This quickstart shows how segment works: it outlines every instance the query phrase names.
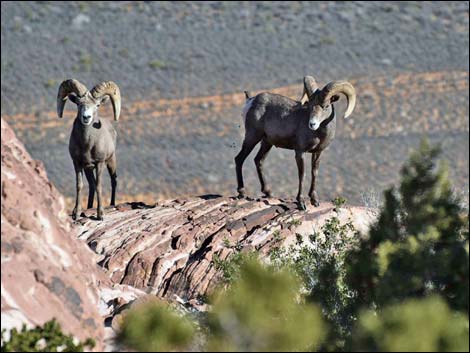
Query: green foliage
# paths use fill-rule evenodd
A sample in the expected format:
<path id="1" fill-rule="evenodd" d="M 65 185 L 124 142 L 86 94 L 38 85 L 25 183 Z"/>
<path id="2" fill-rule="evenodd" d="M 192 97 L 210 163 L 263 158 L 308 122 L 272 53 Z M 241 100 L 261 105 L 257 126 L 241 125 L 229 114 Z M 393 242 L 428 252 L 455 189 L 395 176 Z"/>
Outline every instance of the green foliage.
<path id="1" fill-rule="evenodd" d="M 302 224 L 302 222 L 300 218 L 296 219 L 292 218 L 287 224 L 288 228 L 292 227 L 293 226 L 298 226 Z"/>
<path id="2" fill-rule="evenodd" d="M 195 329 L 191 321 L 177 313 L 167 305 L 163 303 L 151 302 L 140 306 L 131 310 L 125 316 L 118 335 L 118 341 L 127 346 L 139 351 L 155 351 L 184 350 L 191 343 L 195 333 Z"/>
<path id="3" fill-rule="evenodd" d="M 153 69 L 165 69 L 167 68 L 167 64 L 161 60 L 155 59 L 149 63 L 149 67 L 151 67 Z"/>
<path id="4" fill-rule="evenodd" d="M 209 299 L 212 307 L 205 322 L 207 334 L 205 349 L 212 351 L 279 351 L 320 350 L 335 351 L 348 350 L 371 351 L 447 351 L 468 349 L 468 264 L 469 242 L 468 219 L 460 205 L 460 201 L 452 194 L 445 167 L 437 166 L 435 161 L 440 151 L 424 142 L 420 150 L 414 153 L 403 167 L 401 184 L 396 190 L 392 188 L 385 192 L 383 206 L 367 237 L 359 235 L 350 221 L 342 224 L 337 214 L 327 220 L 319 232 L 315 232 L 306 239 L 298 234 L 295 244 L 287 248 L 280 247 L 281 234 L 278 230 L 273 233 L 272 240 L 277 246 L 270 253 L 270 266 L 261 266 L 255 252 L 242 252 L 241 244 L 231 244 L 228 238 L 224 240 L 224 246 L 235 251 L 227 259 L 213 258 L 214 267 L 222 273 L 225 286 Z M 164 317 L 163 313 L 146 311 L 134 316 L 142 323 L 133 330 L 133 340 L 126 341 L 133 349 L 182 349 L 189 341 L 170 340 L 164 336 L 178 337 L 172 333 L 179 324 Z M 334 201 L 336 213 L 345 204 L 345 199 L 337 197 Z M 156 348 L 147 342 L 156 341 L 160 345 Z M 156 331 L 144 327 L 157 327 Z"/>
<path id="5" fill-rule="evenodd" d="M 336 214 L 326 221 L 319 232 L 315 232 L 304 241 L 299 235 L 295 244 L 287 248 L 275 247 L 270 254 L 271 265 L 279 269 L 290 269 L 302 282 L 303 290 L 309 293 L 309 299 L 313 302 L 319 303 L 326 320 L 330 323 L 331 340 L 328 340 L 328 345 L 336 348 L 344 345 L 345 337 L 350 331 L 352 322 L 354 318 L 354 311 L 351 305 L 352 294 L 345 282 L 345 258 L 347 253 L 358 244 L 360 235 L 355 229 L 351 221 L 342 224 Z"/>
<path id="6" fill-rule="evenodd" d="M 235 251 L 227 260 L 223 260 L 216 254 L 214 255 L 213 260 L 214 268 L 222 273 L 224 283 L 229 284 L 240 278 L 240 274 L 241 268 L 245 263 L 252 260 L 256 260 L 258 257 L 257 253 L 253 252 L 241 252 L 239 248 L 235 247 Z"/>
<path id="7" fill-rule="evenodd" d="M 83 12 L 87 10 L 89 6 L 89 2 L 87 1 L 79 1 L 78 4 L 80 11 Z"/>
<path id="8" fill-rule="evenodd" d="M 346 205 L 347 200 L 346 198 L 339 196 L 332 200 L 332 202 L 335 206 L 335 211 L 338 211 L 345 203 Z"/>
<path id="9" fill-rule="evenodd" d="M 44 86 L 48 89 L 52 88 L 56 86 L 57 86 L 58 82 L 56 79 L 48 79 L 44 84 Z"/>
<path id="10" fill-rule="evenodd" d="M 448 307 L 445 301 L 438 297 L 430 297 L 422 300 L 411 299 L 399 304 L 387 307 L 377 315 L 374 311 L 370 310 L 361 314 L 358 323 L 357 329 L 353 336 L 354 340 L 353 346 L 355 351 L 390 351 L 394 352 L 417 351 L 425 352 L 460 351 L 468 351 L 469 343 L 468 317 L 460 313 L 453 313 Z"/>
<path id="11" fill-rule="evenodd" d="M 82 53 L 80 57 L 79 62 L 84 71 L 91 71 L 93 63 L 93 60 L 90 54 L 84 53 Z"/>
<path id="12" fill-rule="evenodd" d="M 4 352 L 82 352 L 86 346 L 90 349 L 94 347 L 95 343 L 93 339 L 88 339 L 83 342 L 74 343 L 74 337 L 71 335 L 67 335 L 62 332 L 60 325 L 54 318 L 41 326 L 31 329 L 29 329 L 24 325 L 21 332 L 14 328 L 10 331 L 10 337 L 7 343 L 4 337 L 6 330 L 2 330 L 2 340 L 1 351 Z"/>
<path id="13" fill-rule="evenodd" d="M 460 203 L 452 193 L 445 166 L 437 166 L 435 160 L 439 153 L 439 148 L 431 147 L 425 140 L 418 151 L 412 154 L 409 160 L 402 169 L 402 179 L 398 193 L 392 188 L 385 192 L 385 202 L 377 221 L 372 227 L 368 238 L 362 241 L 358 250 L 353 250 L 348 256 L 348 272 L 347 281 L 356 292 L 357 305 L 370 307 L 374 305 L 379 308 L 385 305 L 396 303 L 408 298 L 416 298 L 437 294 L 446 299 L 451 308 L 468 312 L 469 294 L 468 219 L 463 216 Z"/>
<path id="14" fill-rule="evenodd" d="M 325 45 L 331 45 L 335 44 L 336 41 L 334 37 L 330 36 L 323 36 L 321 37 L 320 38 L 320 44 Z"/>
<path id="15" fill-rule="evenodd" d="M 286 271 L 275 271 L 269 268 L 261 266 L 257 261 L 252 260 L 242 263 L 240 270 L 240 278 L 226 291 L 222 291 L 212 299 L 213 308 L 208 317 L 209 335 L 207 348 L 211 351 L 292 351 L 314 349 L 323 341 L 325 334 L 325 325 L 322 320 L 320 311 L 316 305 L 303 303 L 299 295 L 300 286 L 296 278 Z"/>
<path id="16" fill-rule="evenodd" d="M 275 230 L 272 234 L 272 239 L 273 243 L 277 244 L 278 243 L 282 241 L 282 239 L 281 234 L 279 230 Z"/>
<path id="17" fill-rule="evenodd" d="M 231 248 L 231 244 L 229 239 L 226 236 L 223 240 L 223 243 L 224 247 L 229 248 Z"/>

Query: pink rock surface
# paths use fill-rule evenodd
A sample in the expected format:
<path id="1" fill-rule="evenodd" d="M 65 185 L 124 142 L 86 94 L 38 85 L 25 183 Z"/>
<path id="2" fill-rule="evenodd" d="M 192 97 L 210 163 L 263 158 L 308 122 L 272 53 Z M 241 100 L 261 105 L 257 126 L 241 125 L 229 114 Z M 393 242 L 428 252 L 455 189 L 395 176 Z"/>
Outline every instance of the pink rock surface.
<path id="1" fill-rule="evenodd" d="M 103 320 L 98 311 L 100 294 L 97 286 L 110 282 L 93 260 L 94 255 L 83 243 L 76 239 L 71 226 L 70 218 L 67 214 L 63 197 L 49 181 L 42 163 L 32 159 L 7 123 L 2 118 L 1 123 L 1 287 L 1 328 L 21 327 L 23 322 L 30 326 L 34 326 L 55 318 L 60 322 L 63 331 L 82 340 L 91 336 L 97 341 L 97 349 L 102 349 Z"/>
<path id="2" fill-rule="evenodd" d="M 310 206 L 306 212 L 297 211 L 295 203 L 273 198 L 267 199 L 240 199 L 218 196 L 210 196 L 166 201 L 151 206 L 140 203 L 129 203 L 106 209 L 105 221 L 97 222 L 89 218 L 93 215 L 93 210 L 87 211 L 86 216 L 77 222 L 79 238 L 85 240 L 92 249 L 100 256 L 99 263 L 114 283 L 126 284 L 163 298 L 173 299 L 180 298 L 186 301 L 191 301 L 209 293 L 219 283 L 220 275 L 214 268 L 213 258 L 215 254 L 221 259 L 225 259 L 234 252 L 235 244 L 244 251 L 254 250 L 259 252 L 263 259 L 274 246 L 279 246 L 273 236 L 274 231 L 281 239 L 281 244 L 287 245 L 295 241 L 297 233 L 307 237 L 314 229 L 318 231 L 328 218 L 335 214 L 344 222 L 351 220 L 358 230 L 366 230 L 374 216 L 369 209 L 358 207 L 346 207 L 334 213 L 332 203 L 323 203 L 317 208 Z"/>

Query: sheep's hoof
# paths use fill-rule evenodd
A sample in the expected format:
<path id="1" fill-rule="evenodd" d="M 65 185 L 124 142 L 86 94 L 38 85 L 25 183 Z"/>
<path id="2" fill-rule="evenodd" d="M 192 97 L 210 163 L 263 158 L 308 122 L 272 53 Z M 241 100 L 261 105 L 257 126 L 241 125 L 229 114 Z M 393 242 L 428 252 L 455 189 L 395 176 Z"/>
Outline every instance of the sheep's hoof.
<path id="1" fill-rule="evenodd" d="M 80 213 L 78 209 L 75 208 L 72 213 L 72 218 L 73 220 L 77 220 L 78 218 L 79 213 Z"/>
<path id="2" fill-rule="evenodd" d="M 103 221 L 101 220 L 103 220 L 103 211 L 98 211 L 97 216 L 97 220 Z"/>
<path id="3" fill-rule="evenodd" d="M 319 201 L 315 199 L 311 199 L 310 201 L 313 206 L 315 207 L 319 207 L 320 205 Z"/>
<path id="4" fill-rule="evenodd" d="M 269 198 L 273 197 L 272 196 L 271 191 L 269 190 L 264 190 L 266 191 L 262 191 L 264 195 L 264 197 Z"/>
<path id="5" fill-rule="evenodd" d="M 304 201 L 302 200 L 297 200 L 298 205 L 298 209 L 302 211 L 305 211 L 307 209 Z"/>
<path id="6" fill-rule="evenodd" d="M 239 191 L 238 194 L 237 198 L 240 199 L 246 198 L 245 197 L 245 193 L 241 191 Z"/>

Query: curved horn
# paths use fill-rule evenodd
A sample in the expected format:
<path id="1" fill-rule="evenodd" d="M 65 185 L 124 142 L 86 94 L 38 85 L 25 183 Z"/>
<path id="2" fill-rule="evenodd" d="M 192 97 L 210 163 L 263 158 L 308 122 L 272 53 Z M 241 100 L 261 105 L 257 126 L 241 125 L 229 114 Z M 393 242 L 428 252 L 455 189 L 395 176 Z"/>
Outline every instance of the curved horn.
<path id="1" fill-rule="evenodd" d="M 318 86 L 315 80 L 312 76 L 305 76 L 304 79 L 304 88 L 302 96 L 300 100 L 302 104 L 305 102 L 304 97 L 307 96 L 307 100 L 309 100 L 314 93 L 318 88 Z"/>
<path id="2" fill-rule="evenodd" d="M 57 98 L 57 113 L 60 119 L 63 115 L 64 107 L 70 93 L 74 93 L 80 97 L 84 96 L 88 91 L 86 87 L 76 79 L 68 79 L 63 81 L 59 87 Z"/>
<path id="3" fill-rule="evenodd" d="M 119 119 L 121 107 L 121 99 L 120 90 L 116 83 L 112 81 L 106 81 L 98 84 L 90 91 L 91 95 L 96 99 L 100 98 L 106 95 L 108 95 L 111 99 L 112 104 L 114 113 L 114 118 L 117 122 Z"/>
<path id="4" fill-rule="evenodd" d="M 350 82 L 344 81 L 335 81 L 327 84 L 322 90 L 322 94 L 321 101 L 324 102 L 328 101 L 335 95 L 341 93 L 345 95 L 347 99 L 348 103 L 344 118 L 350 116 L 355 107 L 356 101 L 356 93 L 354 88 Z"/>

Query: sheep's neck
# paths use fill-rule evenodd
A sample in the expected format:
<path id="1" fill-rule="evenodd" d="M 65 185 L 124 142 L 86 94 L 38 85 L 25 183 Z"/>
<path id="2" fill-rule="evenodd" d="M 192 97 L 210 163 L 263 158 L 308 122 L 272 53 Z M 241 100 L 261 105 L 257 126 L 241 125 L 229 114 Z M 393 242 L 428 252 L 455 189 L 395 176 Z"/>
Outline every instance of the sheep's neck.
<path id="1" fill-rule="evenodd" d="M 88 125 L 84 125 L 80 123 L 78 125 L 79 134 L 81 143 L 84 147 L 90 147 L 92 144 L 95 127 L 93 126 L 97 123 L 95 122 L 91 123 L 93 124 Z"/>

